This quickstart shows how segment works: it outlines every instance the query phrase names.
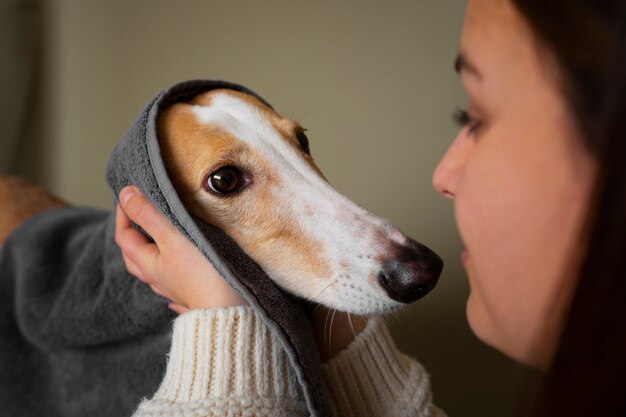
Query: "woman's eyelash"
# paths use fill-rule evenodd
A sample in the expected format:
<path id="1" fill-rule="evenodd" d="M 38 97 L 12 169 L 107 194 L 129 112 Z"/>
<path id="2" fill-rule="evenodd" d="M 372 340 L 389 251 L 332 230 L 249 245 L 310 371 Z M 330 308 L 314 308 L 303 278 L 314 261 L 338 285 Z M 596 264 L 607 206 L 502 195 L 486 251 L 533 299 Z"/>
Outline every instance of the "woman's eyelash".
<path id="1" fill-rule="evenodd" d="M 481 122 L 470 115 L 468 111 L 459 108 L 453 113 L 453 118 L 460 128 L 465 128 L 463 127 L 469 126 L 470 133 L 474 132 L 480 125 Z"/>
<path id="2" fill-rule="evenodd" d="M 472 120 L 468 112 L 462 109 L 458 108 L 453 114 L 453 118 L 457 125 L 462 128 L 463 127 L 472 122 Z"/>

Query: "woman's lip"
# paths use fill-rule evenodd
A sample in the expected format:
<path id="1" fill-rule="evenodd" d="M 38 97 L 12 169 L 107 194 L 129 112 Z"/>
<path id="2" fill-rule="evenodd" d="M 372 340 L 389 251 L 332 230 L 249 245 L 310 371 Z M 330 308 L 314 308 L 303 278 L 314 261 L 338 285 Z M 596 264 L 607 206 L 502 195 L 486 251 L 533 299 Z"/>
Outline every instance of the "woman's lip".
<path id="1" fill-rule="evenodd" d="M 468 253 L 467 249 L 464 249 L 461 254 L 461 261 L 464 263 L 466 263 L 469 258 L 469 251 Z"/>

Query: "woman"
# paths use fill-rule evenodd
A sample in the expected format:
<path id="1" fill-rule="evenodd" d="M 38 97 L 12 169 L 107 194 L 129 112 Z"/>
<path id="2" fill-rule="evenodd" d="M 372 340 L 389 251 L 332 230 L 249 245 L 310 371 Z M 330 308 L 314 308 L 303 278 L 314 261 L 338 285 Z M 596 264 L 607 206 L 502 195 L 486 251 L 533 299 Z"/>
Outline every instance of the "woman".
<path id="1" fill-rule="evenodd" d="M 626 256 L 626 133 L 620 117 L 626 109 L 626 2 L 614 0 L 469 0 L 456 66 L 469 99 L 469 107 L 456 115 L 463 126 L 433 175 L 434 188 L 454 201 L 457 224 L 466 249 L 461 256 L 472 287 L 466 310 L 471 328 L 480 339 L 518 361 L 544 371 L 545 378 L 532 409 L 533 416 L 625 415 L 626 391 L 623 375 L 626 370 L 626 275 L 622 261 Z M 401 415 L 436 415 L 439 411 L 431 403 L 427 378 L 419 364 L 399 354 L 378 318 L 356 324 L 356 337 L 345 317 L 331 339 L 336 342 L 323 369 L 332 407 L 337 415 Z M 155 245 L 131 228 L 125 216 L 119 214 L 117 234 L 129 271 L 172 302 L 171 307 L 180 313 L 193 309 L 205 309 L 180 316 L 175 325 L 182 329 L 191 320 L 219 321 L 219 317 L 237 312 L 240 319 L 254 314 L 217 275 L 207 284 L 206 271 L 212 268 L 140 195 L 127 189 L 120 198 L 127 214 L 155 238 Z M 358 372 L 353 382 L 340 378 L 344 363 L 367 355 L 374 341 L 392 362 L 400 391 L 378 389 L 390 380 L 384 372 Z M 191 389 L 182 378 L 174 380 L 176 352 L 185 335 L 175 330 L 170 365 L 162 390 L 139 408 L 139 415 L 152 406 L 173 407 L 174 398 L 191 398 L 180 393 Z M 323 325 L 313 318 L 313 327 L 321 336 Z M 226 377 L 235 378 L 246 369 L 241 369 Z M 216 306 L 233 308 L 205 310 Z"/>

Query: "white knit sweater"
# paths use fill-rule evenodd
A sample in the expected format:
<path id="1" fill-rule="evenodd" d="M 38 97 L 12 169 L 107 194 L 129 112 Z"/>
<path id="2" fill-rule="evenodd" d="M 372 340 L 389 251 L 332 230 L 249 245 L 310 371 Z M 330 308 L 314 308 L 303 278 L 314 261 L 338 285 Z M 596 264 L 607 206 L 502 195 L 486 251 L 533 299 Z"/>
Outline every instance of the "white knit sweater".
<path id="1" fill-rule="evenodd" d="M 160 388 L 152 398 L 143 400 L 133 416 L 192 416 L 196 417 L 239 416 L 307 416 L 307 409 L 294 372 L 289 365 L 287 356 L 270 330 L 264 325 L 256 312 L 251 307 L 233 307 L 224 309 L 195 310 L 178 317 L 174 324 L 173 339 L 165 376 Z M 428 376 L 419 363 L 397 351 L 385 325 L 381 319 L 370 319 L 365 329 L 342 351 L 322 365 L 322 374 L 328 400 L 333 415 L 338 417 L 393 416 L 446 416 L 433 405 Z"/>

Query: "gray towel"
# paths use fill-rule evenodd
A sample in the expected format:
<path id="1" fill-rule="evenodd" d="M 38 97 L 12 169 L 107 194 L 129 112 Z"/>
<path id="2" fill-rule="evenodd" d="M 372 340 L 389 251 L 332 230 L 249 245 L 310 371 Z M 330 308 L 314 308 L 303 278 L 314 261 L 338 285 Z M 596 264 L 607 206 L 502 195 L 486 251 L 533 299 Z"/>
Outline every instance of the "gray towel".
<path id="1" fill-rule="evenodd" d="M 114 241 L 114 213 L 87 208 L 72 207 L 50 210 L 36 216 L 19 227 L 7 240 L 0 254 L 0 416 L 96 416 L 117 417 L 130 415 L 141 399 L 154 393 L 163 377 L 169 348 L 173 315 L 166 307 L 166 302 L 126 272 L 119 248 Z M 140 113 L 125 136 L 112 152 L 106 171 L 106 178 L 116 198 L 122 187 L 133 183 L 203 252 L 221 274 L 263 318 L 265 322 L 279 338 L 296 373 L 312 417 L 329 415 L 322 391 L 319 361 L 308 320 L 299 300 L 279 289 L 257 265 L 223 232 L 191 216 L 183 206 L 166 173 L 160 153 L 156 132 L 156 120 L 160 111 L 170 104 L 188 99 L 201 92 L 219 88 L 232 89 L 259 97 L 244 87 L 226 82 L 197 80 L 178 84 L 156 95 Z"/>

